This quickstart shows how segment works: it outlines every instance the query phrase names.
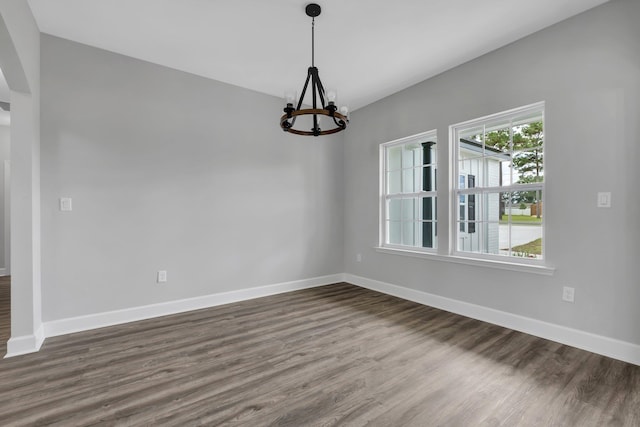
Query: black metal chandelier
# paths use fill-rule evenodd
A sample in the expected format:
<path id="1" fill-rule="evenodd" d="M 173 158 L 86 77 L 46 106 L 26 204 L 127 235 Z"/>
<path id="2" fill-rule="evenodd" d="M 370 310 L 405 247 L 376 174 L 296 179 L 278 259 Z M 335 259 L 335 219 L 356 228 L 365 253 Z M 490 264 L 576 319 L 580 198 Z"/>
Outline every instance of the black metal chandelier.
<path id="1" fill-rule="evenodd" d="M 315 66 L 314 57 L 315 52 L 314 45 L 314 36 L 315 18 L 321 14 L 321 8 L 318 4 L 312 3 L 306 6 L 306 14 L 312 18 L 312 65 L 308 69 L 308 74 L 296 107 L 294 109 L 295 93 L 285 93 L 286 106 L 284 110 L 285 114 L 281 117 L 280 124 L 282 129 L 287 132 L 299 135 L 318 136 L 336 133 L 346 129 L 348 122 L 348 108 L 342 107 L 339 112 L 336 104 L 337 92 L 333 90 L 326 91 L 320 79 L 318 70 Z M 296 126 L 296 119 L 302 116 L 312 116 L 314 126 L 309 130 L 303 130 Z M 302 104 L 311 81 L 312 108 L 302 108 Z M 319 123 L 323 117 L 328 118 L 322 122 L 327 123 L 329 128 L 322 130 Z"/>

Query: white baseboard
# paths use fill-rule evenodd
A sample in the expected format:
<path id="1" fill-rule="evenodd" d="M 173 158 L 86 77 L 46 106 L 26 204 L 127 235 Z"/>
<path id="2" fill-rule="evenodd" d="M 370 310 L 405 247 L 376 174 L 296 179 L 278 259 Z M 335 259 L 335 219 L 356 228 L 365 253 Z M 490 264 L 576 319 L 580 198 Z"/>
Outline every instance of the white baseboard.
<path id="1" fill-rule="evenodd" d="M 345 273 L 344 281 L 369 289 L 447 311 L 508 328 L 553 341 L 637 365 L 640 365 L 640 345 L 627 342 L 530 318 L 448 298 L 408 288 Z"/>
<path id="2" fill-rule="evenodd" d="M 13 337 L 8 341 L 6 358 L 38 351 L 45 338 L 142 320 L 267 296 L 346 281 L 355 285 L 468 317 L 505 327 L 637 365 L 640 365 L 640 345 L 635 344 L 518 315 L 383 282 L 349 274 L 335 274 L 319 277 L 227 292 L 180 300 L 94 314 L 46 322 L 32 335 Z"/>
<path id="3" fill-rule="evenodd" d="M 45 338 L 42 324 L 33 335 L 27 335 L 10 338 L 7 343 L 7 352 L 4 357 L 6 358 L 37 352 L 43 344 Z"/>
<path id="4" fill-rule="evenodd" d="M 200 309 L 272 295 L 336 283 L 344 281 L 344 273 L 318 277 L 233 291 L 143 306 L 93 314 L 45 322 L 44 327 L 44 337 L 51 337 L 105 327 Z"/>

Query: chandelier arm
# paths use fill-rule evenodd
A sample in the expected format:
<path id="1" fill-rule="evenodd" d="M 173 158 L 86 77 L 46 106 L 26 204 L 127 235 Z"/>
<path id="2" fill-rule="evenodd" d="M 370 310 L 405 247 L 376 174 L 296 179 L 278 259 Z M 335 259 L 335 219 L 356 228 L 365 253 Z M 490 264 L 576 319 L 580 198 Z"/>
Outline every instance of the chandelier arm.
<path id="1" fill-rule="evenodd" d="M 333 120 L 336 125 L 337 126 L 341 128 L 341 129 L 345 129 L 346 128 L 346 124 L 344 120 L 336 120 L 335 114 L 333 117 L 332 115 Z"/>
<path id="2" fill-rule="evenodd" d="M 308 72 L 307 77 L 304 84 L 297 106 L 296 110 L 300 110 L 306 93 L 311 76 L 311 69 L 309 69 Z"/>
<path id="3" fill-rule="evenodd" d="M 321 102 L 322 108 L 326 108 L 325 97 L 324 99 L 325 91 L 325 90 L 319 76 L 318 72 L 317 75 L 316 85 Z"/>
<path id="4" fill-rule="evenodd" d="M 317 70 L 314 68 L 312 72 L 311 83 L 312 89 L 312 108 L 315 109 L 317 108 L 317 79 L 318 73 L 317 75 Z"/>
<path id="5" fill-rule="evenodd" d="M 318 77 L 317 68 L 313 67 L 311 68 L 312 78 L 312 106 L 313 110 L 317 110 L 317 81 Z M 313 113 L 313 129 L 314 135 L 320 132 L 320 129 L 318 123 L 318 119 L 317 114 Z"/>
<path id="6" fill-rule="evenodd" d="M 310 78 L 310 73 L 308 72 L 307 78 L 306 78 L 301 95 L 298 102 L 296 110 L 300 110 L 304 99 L 309 82 Z M 296 116 L 293 116 L 289 127 L 291 128 L 295 126 Z"/>

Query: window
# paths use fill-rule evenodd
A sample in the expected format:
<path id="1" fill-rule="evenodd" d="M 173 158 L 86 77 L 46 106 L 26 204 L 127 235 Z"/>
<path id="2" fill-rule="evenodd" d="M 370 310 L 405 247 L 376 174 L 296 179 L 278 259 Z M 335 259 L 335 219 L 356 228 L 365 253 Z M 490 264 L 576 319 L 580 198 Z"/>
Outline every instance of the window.
<path id="1" fill-rule="evenodd" d="M 383 247 L 409 248 L 430 251 L 437 247 L 436 186 L 436 130 L 386 143 L 381 145 L 381 223 L 380 240 Z"/>
<path id="2" fill-rule="evenodd" d="M 503 259 L 509 257 L 511 262 L 539 263 L 543 258 L 544 217 L 543 213 L 544 175 L 544 103 L 534 105 L 451 126 L 454 151 L 452 158 L 454 174 L 458 179 L 454 181 L 453 198 L 453 222 L 456 226 L 452 252 L 457 255 L 480 258 Z"/>

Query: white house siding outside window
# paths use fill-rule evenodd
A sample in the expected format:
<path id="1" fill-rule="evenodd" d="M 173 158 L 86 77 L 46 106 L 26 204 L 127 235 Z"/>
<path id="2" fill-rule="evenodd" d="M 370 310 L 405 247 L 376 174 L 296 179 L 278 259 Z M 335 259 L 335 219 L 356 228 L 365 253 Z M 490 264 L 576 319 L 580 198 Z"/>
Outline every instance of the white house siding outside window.
<path id="1" fill-rule="evenodd" d="M 453 143 L 452 168 L 454 172 L 453 189 L 452 219 L 455 224 L 452 254 L 467 257 L 507 260 L 518 263 L 541 263 L 544 258 L 544 201 L 544 102 L 451 126 L 450 133 Z"/>
<path id="2" fill-rule="evenodd" d="M 382 247 L 405 249 L 433 252 L 437 246 L 436 187 L 436 130 L 382 144 L 380 149 L 381 161 L 381 243 Z"/>

